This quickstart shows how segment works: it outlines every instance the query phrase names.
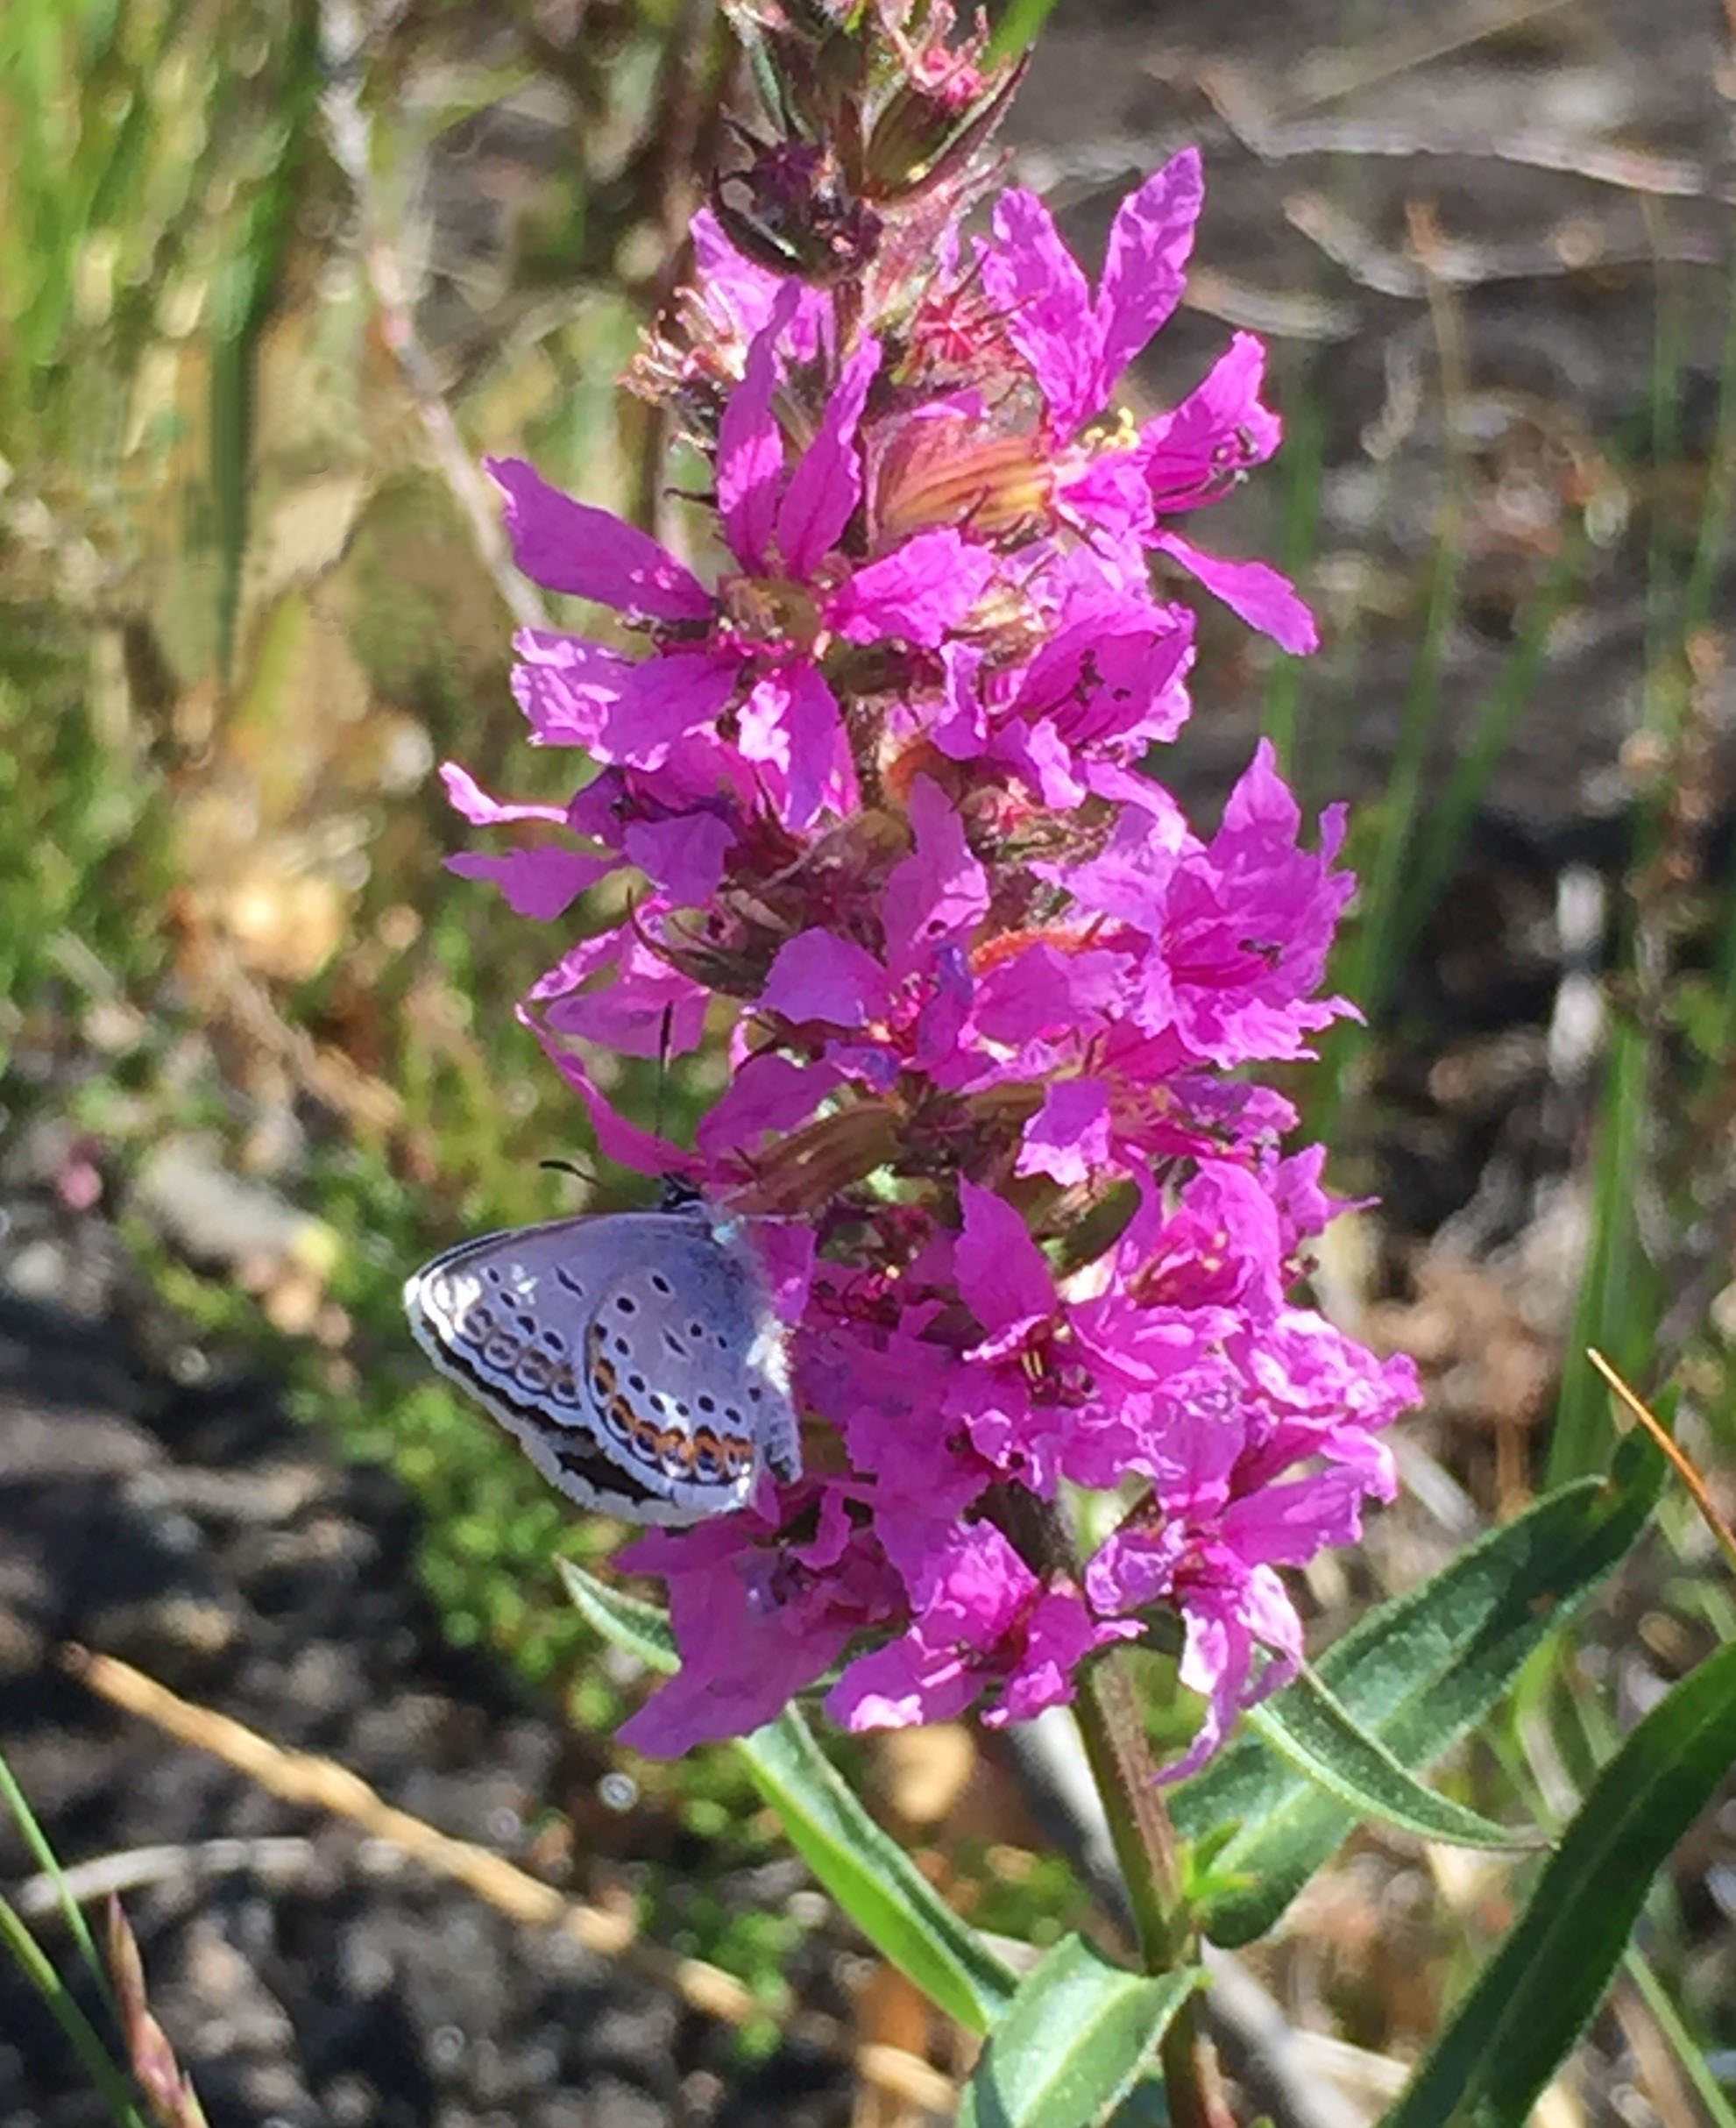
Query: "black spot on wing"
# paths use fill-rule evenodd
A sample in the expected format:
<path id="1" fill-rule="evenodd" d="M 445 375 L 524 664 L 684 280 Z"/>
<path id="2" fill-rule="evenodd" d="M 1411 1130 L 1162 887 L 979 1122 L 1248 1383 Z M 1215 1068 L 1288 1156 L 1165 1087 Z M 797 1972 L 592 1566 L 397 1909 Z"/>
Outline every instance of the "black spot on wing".
<path id="1" fill-rule="evenodd" d="M 648 1502 L 663 1500 L 666 1496 L 634 1478 L 581 1427 L 564 1428 L 549 1418 L 544 1411 L 513 1394 L 510 1385 L 497 1379 L 485 1379 L 457 1348 L 443 1347 L 443 1355 L 451 1375 L 473 1389 L 483 1401 L 509 1407 L 533 1430 L 561 1468 L 587 1484 L 606 1500 L 612 1497 L 635 1508 Z"/>

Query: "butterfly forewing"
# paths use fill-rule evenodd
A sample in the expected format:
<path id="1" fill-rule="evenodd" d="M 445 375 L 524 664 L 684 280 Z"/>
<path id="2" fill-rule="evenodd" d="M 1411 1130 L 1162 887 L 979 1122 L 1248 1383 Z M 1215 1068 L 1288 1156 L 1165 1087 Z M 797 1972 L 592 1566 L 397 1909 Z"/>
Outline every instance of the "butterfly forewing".
<path id="1" fill-rule="evenodd" d="M 740 1226 L 697 1202 L 674 1209 L 581 1217 L 486 1236 L 446 1251 L 407 1282 L 406 1303 L 414 1333 L 440 1370 L 468 1389 L 516 1438 L 551 1482 L 582 1504 L 641 1522 L 677 1526 L 745 1505 L 763 1467 L 787 1479 L 799 1474 L 798 1433 L 789 1394 L 782 1334 Z"/>

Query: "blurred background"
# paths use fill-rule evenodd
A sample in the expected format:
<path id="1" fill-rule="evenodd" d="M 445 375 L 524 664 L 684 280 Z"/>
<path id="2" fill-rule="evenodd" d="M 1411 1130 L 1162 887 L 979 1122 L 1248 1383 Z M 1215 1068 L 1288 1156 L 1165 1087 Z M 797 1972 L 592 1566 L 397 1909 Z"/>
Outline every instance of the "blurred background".
<path id="1" fill-rule="evenodd" d="M 726 1751 L 652 1767 L 611 1741 L 644 1685 L 565 1606 L 550 1559 L 605 1557 L 619 1530 L 579 1522 L 418 1360 L 398 1309 L 404 1273 L 459 1232 L 624 1199 L 537 1164 L 589 1156 L 578 1116 L 511 1010 L 560 943 L 441 864 L 464 841 L 432 771 L 450 753 L 496 790 L 564 797 L 569 765 L 529 749 L 507 684 L 513 627 L 549 616 L 506 565 L 479 455 L 516 450 L 583 497 L 669 527 L 655 426 L 616 382 L 678 269 L 685 225 L 740 80 L 710 0 L 5 0 L 0 32 L 0 1744 L 65 1862 L 125 1892 L 157 2007 L 216 2124 L 905 2124 L 940 2118 L 965 2053 L 831 1912 Z M 1318 1642 L 1612 1446 L 1609 1403 L 1579 1355 L 1596 1342 L 1646 1391 L 1675 1380 L 1677 1429 L 1730 1511 L 1736 1436 L 1736 966 L 1730 512 L 1736 471 L 1736 18 L 1703 1 L 1059 0 L 1005 139 L 1090 258 L 1126 186 L 1188 140 L 1204 146 L 1209 189 L 1187 303 L 1137 378 L 1147 408 L 1187 390 L 1236 326 L 1269 337 L 1286 449 L 1208 527 L 1208 543 L 1280 560 L 1317 607 L 1327 647 L 1298 663 L 1208 612 L 1193 725 L 1160 765 L 1205 826 L 1264 731 L 1312 807 L 1348 798 L 1361 890 L 1336 975 L 1365 1011 L 1292 1087 L 1344 1191 L 1378 1200 L 1334 1229 L 1315 1274 L 1321 1303 L 1377 1344 L 1416 1354 L 1432 1394 L 1401 1444 L 1407 1497 L 1305 1591 Z M 1524 1864 L 1365 1834 L 1243 1969 L 1310 2041 L 1303 2082 L 1346 2123 L 1370 2118 L 1522 1894 Z M 1444 1778 L 1479 1808 L 1556 1821 L 1626 1724 L 1736 1624 L 1710 1537 L 1675 1497 L 1599 1607 Z M 1736 2083 L 1736 1799 L 1682 1849 L 1551 2118 L 1688 2127 Z M 985 1928 L 1115 1933 L 1025 1757 L 942 1728 L 846 1755 L 881 1813 Z M 313 1797 L 275 1798 L 223 1756 L 100 1699 L 59 1657 L 69 1640 L 109 1653 L 186 1701 L 358 1771 L 390 1802 L 556 1884 L 596 1926 L 536 1931 Z M 101 2118 L 32 1996 L 0 1977 L 0 2124 Z M 32 1857 L 5 1832 L 0 1876 L 59 1954 Z M 719 1083 L 704 1059 L 676 1089 L 691 1106 Z M 677 1956 L 735 1976 L 709 2000 Z M 866 2043 L 930 2070 L 876 2075 Z"/>

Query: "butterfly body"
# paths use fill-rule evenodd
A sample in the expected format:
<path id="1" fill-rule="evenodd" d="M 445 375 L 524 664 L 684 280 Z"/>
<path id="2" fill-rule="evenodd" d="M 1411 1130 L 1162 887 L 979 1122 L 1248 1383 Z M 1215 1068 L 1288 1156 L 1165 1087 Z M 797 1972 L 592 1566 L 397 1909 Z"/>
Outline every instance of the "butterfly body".
<path id="1" fill-rule="evenodd" d="M 791 1405 L 783 1334 L 740 1222 L 684 1195 L 657 1209 L 575 1217 L 475 1238 L 443 1252 L 406 1282 L 405 1302 L 413 1333 L 437 1369 L 471 1393 L 517 1440 L 547 1478 L 575 1501 L 634 1522 L 678 1527 L 747 1505 L 764 1469 L 786 1480 L 800 1474 L 798 1425 Z"/>

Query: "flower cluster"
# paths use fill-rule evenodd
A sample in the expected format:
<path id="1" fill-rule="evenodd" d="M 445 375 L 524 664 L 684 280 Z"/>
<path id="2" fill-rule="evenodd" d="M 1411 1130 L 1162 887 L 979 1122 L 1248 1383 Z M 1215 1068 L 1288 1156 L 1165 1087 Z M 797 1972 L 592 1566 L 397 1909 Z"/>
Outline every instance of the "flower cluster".
<path id="1" fill-rule="evenodd" d="M 841 1663 L 826 1706 L 853 1728 L 934 1720 L 976 1706 L 995 1723 L 1066 1699 L 1081 1659 L 1169 1611 L 1183 1623 L 1182 1676 L 1208 1708 L 1189 1764 L 1210 1751 L 1238 1707 L 1294 1672 L 1300 1623 L 1278 1571 L 1356 1536 L 1363 1502 L 1394 1483 L 1378 1430 L 1416 1394 L 1407 1365 L 1376 1359 L 1296 1297 L 1302 1250 L 1331 1216 L 1318 1151 L 1279 1152 L 1293 1111 L 1243 1068 L 1300 1058 L 1346 1004 L 1316 995 L 1350 876 L 1334 866 L 1342 822 L 1329 813 L 1311 849 L 1269 748 L 1258 749 L 1208 838 L 1197 834 L 1148 764 L 1188 716 L 1194 612 L 1152 582 L 1194 583 L 1291 652 L 1314 647 L 1313 621 L 1292 587 L 1265 564 L 1215 557 L 1178 528 L 1276 448 L 1258 342 L 1240 333 L 1188 397 L 1139 426 L 1116 409 L 1123 374 L 1178 304 L 1202 194 L 1197 156 L 1181 153 L 1122 202 L 1095 289 L 1033 195 L 1003 190 L 980 238 L 957 229 L 978 163 L 908 155 L 878 190 L 851 195 L 784 143 L 754 165 L 751 218 L 719 202 L 697 225 L 695 282 L 639 370 L 712 465 L 718 554 L 702 576 L 646 534 L 551 488 L 524 462 L 494 463 L 519 567 L 539 585 L 614 610 L 614 641 L 525 631 L 514 688 L 537 742 L 577 748 L 592 773 L 566 808 L 500 803 L 449 765 L 452 799 L 478 826 L 537 820 L 542 839 L 453 862 L 547 923 L 623 872 L 524 1006 L 613 1157 L 763 1213 L 807 1439 L 807 1475 L 695 1530 L 645 1536 L 624 1562 L 666 1579 L 684 1667 L 627 1725 L 628 1741 L 661 1754 L 751 1728 Z M 732 1080 L 686 1151 L 634 1128 L 603 1096 L 586 1054 L 698 1045 L 729 1001 Z M 901 54 L 867 142 L 946 124 L 975 151 L 1007 85 L 930 40 Z M 1116 1496 L 1112 1531 L 1082 1565 L 1022 1543 L 1021 1498 L 1052 1502 L 1072 1487 Z"/>

